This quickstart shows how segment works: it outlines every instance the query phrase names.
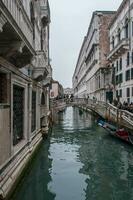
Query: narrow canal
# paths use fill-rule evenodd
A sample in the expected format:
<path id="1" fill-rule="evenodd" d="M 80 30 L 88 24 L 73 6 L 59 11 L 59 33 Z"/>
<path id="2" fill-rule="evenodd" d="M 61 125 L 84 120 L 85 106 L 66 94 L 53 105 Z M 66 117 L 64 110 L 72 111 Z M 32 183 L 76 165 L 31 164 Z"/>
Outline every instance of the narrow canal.
<path id="1" fill-rule="evenodd" d="M 38 152 L 18 187 L 11 200 L 126 200 L 133 200 L 133 147 L 118 140 L 108 135 L 102 128 L 97 126 L 95 117 L 90 114 L 85 112 L 82 115 L 77 108 L 69 108 L 64 112 L 59 114 L 54 128 L 50 138 L 42 143 Z"/>

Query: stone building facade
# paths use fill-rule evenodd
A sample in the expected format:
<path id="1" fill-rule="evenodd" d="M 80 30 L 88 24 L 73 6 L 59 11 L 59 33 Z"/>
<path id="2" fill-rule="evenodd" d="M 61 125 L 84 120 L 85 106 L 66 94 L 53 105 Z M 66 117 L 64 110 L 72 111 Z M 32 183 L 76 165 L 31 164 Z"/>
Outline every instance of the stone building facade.
<path id="1" fill-rule="evenodd" d="M 86 97 L 87 92 L 86 83 L 86 65 L 85 61 L 86 55 L 86 37 L 85 37 L 82 45 L 80 51 L 77 63 L 73 76 L 72 81 L 74 96 L 79 98 L 83 98 Z"/>
<path id="2" fill-rule="evenodd" d="M 50 98 L 53 99 L 58 99 L 61 98 L 59 99 L 64 98 L 64 92 L 63 87 L 58 81 L 54 80 L 52 80 L 51 85 L 50 94 Z"/>
<path id="3" fill-rule="evenodd" d="M 123 0 L 119 8 L 118 9 L 116 14 L 109 27 L 110 45 L 110 51 L 108 55 L 108 60 L 110 61 L 110 65 L 112 69 L 113 73 L 114 94 L 114 98 L 118 98 L 122 103 L 125 101 L 130 103 L 133 102 L 133 1 L 131 0 Z"/>
<path id="4" fill-rule="evenodd" d="M 64 91 L 64 95 L 69 97 L 73 95 L 73 89 L 68 87 L 69 88 L 65 88 L 63 89 Z"/>
<path id="5" fill-rule="evenodd" d="M 47 117 L 49 110 L 49 86 L 51 82 L 52 74 L 52 69 L 49 62 L 49 34 L 50 12 L 48 0 L 1 0 L 0 3 L 0 199 L 5 197 L 9 192 L 35 149 L 40 142 L 42 137 L 42 132 L 47 131 Z"/>
<path id="6" fill-rule="evenodd" d="M 92 16 L 92 17 L 86 37 L 84 39 L 81 50 L 79 56 L 77 64 L 73 77 L 73 81 L 74 95 L 78 97 L 83 97 L 96 98 L 97 100 L 106 101 L 106 86 L 109 82 L 108 77 L 110 77 L 110 70 L 108 67 L 107 55 L 109 51 L 109 36 L 108 25 L 111 21 L 115 13 L 116 12 L 108 11 L 95 11 Z"/>

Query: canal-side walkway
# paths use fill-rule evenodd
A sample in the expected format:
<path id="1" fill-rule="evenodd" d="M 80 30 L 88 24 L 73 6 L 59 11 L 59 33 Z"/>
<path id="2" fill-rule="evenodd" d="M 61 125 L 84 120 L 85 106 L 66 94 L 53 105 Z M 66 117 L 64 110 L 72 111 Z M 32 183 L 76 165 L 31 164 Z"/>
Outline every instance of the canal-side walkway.
<path id="1" fill-rule="evenodd" d="M 133 200 L 133 153 L 132 146 L 126 144 L 108 135 L 107 132 L 97 125 L 95 117 L 90 113 L 86 112 L 80 113 L 78 108 L 69 107 L 65 111 L 58 114 L 56 120 L 51 136 L 45 141 L 43 141 L 38 152 L 27 170 L 24 176 L 10 200 L 87 200 L 126 200 L 124 199 Z"/>

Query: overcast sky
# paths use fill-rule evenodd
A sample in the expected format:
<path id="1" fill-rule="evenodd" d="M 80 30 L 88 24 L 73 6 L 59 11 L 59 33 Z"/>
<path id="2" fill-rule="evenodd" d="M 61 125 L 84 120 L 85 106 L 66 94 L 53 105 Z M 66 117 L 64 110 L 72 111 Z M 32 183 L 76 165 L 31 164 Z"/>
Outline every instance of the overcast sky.
<path id="1" fill-rule="evenodd" d="M 51 63 L 53 68 L 53 78 L 57 80 L 65 87 L 71 87 L 72 85 L 72 77 L 76 64 L 81 45 L 84 37 L 86 35 L 89 24 L 92 14 L 93 11 L 98 10 L 116 10 L 119 6 L 122 1 L 123 0 L 49 0 L 51 12 L 50 36 L 50 58 L 52 59 Z"/>

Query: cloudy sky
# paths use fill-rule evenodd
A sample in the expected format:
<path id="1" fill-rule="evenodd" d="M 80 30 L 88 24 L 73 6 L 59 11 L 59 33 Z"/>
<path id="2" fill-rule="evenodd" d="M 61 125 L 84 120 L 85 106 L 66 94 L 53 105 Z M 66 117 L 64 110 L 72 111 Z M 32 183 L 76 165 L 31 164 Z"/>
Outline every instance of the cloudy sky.
<path id="1" fill-rule="evenodd" d="M 71 87 L 72 83 L 72 77 L 76 64 L 81 45 L 84 37 L 86 35 L 89 24 L 92 14 L 93 11 L 98 10 L 116 10 L 119 6 L 122 0 L 49 0 L 51 12 L 50 37 L 50 58 L 52 59 L 51 63 L 53 68 L 53 78 L 57 80 L 65 87 Z"/>

